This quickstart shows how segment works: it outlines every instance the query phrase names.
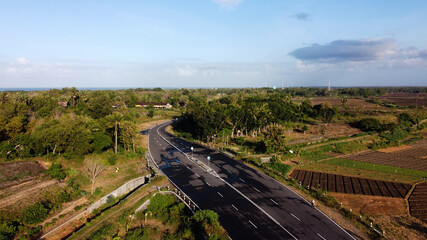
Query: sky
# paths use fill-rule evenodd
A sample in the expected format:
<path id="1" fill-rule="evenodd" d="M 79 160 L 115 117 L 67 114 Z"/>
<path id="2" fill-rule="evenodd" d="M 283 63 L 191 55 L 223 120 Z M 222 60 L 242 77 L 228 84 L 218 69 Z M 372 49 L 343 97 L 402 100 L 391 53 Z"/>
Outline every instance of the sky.
<path id="1" fill-rule="evenodd" d="M 400 1 L 394 0 L 361 1 L 323 0 L 150 0 L 98 0 L 70 0 L 66 1 L 50 0 L 1 0 L 0 8 L 0 88 L 58 88 L 67 87 L 88 88 L 149 88 L 153 87 L 174 88 L 265 87 L 327 86 L 330 78 L 333 87 L 360 86 L 427 86 L 427 2 L 423 0 Z"/>

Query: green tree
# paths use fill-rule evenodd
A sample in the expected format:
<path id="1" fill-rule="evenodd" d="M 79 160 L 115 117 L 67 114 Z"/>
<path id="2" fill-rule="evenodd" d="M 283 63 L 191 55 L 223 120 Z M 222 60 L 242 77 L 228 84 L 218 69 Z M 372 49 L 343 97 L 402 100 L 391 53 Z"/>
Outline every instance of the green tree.
<path id="1" fill-rule="evenodd" d="M 90 115 L 95 119 L 99 119 L 109 115 L 112 114 L 113 110 L 112 105 L 112 99 L 108 96 L 106 92 L 100 91 L 94 91 L 89 98 L 88 102 Z"/>
<path id="2" fill-rule="evenodd" d="M 107 148 L 110 147 L 113 142 L 111 138 L 107 135 L 101 132 L 94 132 L 92 133 L 93 139 L 92 146 L 95 152 L 100 153 Z"/>
<path id="3" fill-rule="evenodd" d="M 33 205 L 31 205 L 24 209 L 23 213 L 22 214 L 22 220 L 25 225 L 30 225 L 39 223 L 43 221 L 47 216 L 49 211 L 42 203 L 38 202 Z"/>
<path id="4" fill-rule="evenodd" d="M 123 117 L 122 114 L 116 112 L 112 114 L 107 116 L 106 119 L 107 127 L 110 128 L 114 127 L 114 150 L 117 155 L 118 145 L 118 132 L 120 123 Z"/>
<path id="5" fill-rule="evenodd" d="M 62 168 L 61 164 L 57 163 L 53 163 L 46 172 L 53 178 L 58 179 L 56 180 L 61 180 L 65 179 L 66 175 Z"/>
<path id="6" fill-rule="evenodd" d="M 270 124 L 263 129 L 261 133 L 264 145 L 265 145 L 267 154 L 268 153 L 276 153 L 285 147 L 285 145 L 287 141 L 284 135 L 284 128 L 282 125 L 276 124 Z"/>

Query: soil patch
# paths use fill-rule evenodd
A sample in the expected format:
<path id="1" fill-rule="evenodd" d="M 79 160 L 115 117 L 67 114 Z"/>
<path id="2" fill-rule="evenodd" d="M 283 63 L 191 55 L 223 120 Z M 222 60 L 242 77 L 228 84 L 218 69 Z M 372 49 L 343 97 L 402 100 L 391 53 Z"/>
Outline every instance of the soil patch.
<path id="1" fill-rule="evenodd" d="M 380 100 L 394 103 L 401 106 L 410 106 L 410 105 L 414 106 L 418 105 L 418 107 L 423 106 L 427 106 L 427 93 L 389 93 L 385 95 L 378 98 L 380 99 Z"/>
<path id="2" fill-rule="evenodd" d="M 336 198 L 338 202 L 342 203 L 342 206 L 355 212 L 359 214 L 370 215 L 407 215 L 406 206 L 406 200 L 399 198 L 382 197 L 374 196 L 366 196 L 354 195 L 338 193 L 329 193 Z"/>
<path id="3" fill-rule="evenodd" d="M 412 216 L 416 217 L 423 221 L 427 223 L 427 182 L 426 182 L 416 185 L 409 198 L 408 199 L 410 212 Z"/>
<path id="4" fill-rule="evenodd" d="M 414 147 L 410 149 L 399 150 L 392 152 L 386 152 L 374 151 L 370 150 L 355 154 L 345 156 L 346 159 L 357 161 L 388 165 L 396 167 L 418 170 L 427 171 L 427 161 L 425 161 L 424 157 L 427 156 L 427 148 L 419 147 Z"/>
<path id="5" fill-rule="evenodd" d="M 46 169 L 41 165 L 37 162 L 23 161 L 19 161 L 21 162 L 16 162 L 0 163 L 0 189 L 7 188 L 28 181 L 32 180 L 40 176 Z"/>
<path id="6" fill-rule="evenodd" d="M 317 172 L 295 169 L 289 176 L 297 180 L 303 187 L 318 189 L 325 189 L 329 192 L 345 193 L 350 194 L 364 195 L 379 196 L 399 198 L 404 198 L 407 194 L 411 187 L 411 185 L 397 182 L 390 182 L 368 179 L 346 176 L 321 172 Z"/>
<path id="7" fill-rule="evenodd" d="M 390 153 L 398 151 L 412 149 L 412 146 L 406 145 L 401 145 L 403 146 L 398 146 L 394 147 L 386 148 L 378 150 L 379 152 Z"/>

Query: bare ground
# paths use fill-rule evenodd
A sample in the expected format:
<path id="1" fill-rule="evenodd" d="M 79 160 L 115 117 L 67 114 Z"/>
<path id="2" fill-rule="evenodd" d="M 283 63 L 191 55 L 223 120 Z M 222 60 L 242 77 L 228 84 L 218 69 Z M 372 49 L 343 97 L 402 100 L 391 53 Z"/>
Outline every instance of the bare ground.
<path id="1" fill-rule="evenodd" d="M 32 197 L 36 194 L 34 193 L 40 192 L 41 189 L 44 189 L 50 186 L 58 184 L 58 180 L 46 180 L 48 181 L 43 181 L 35 184 L 33 185 L 26 185 L 18 191 L 14 191 L 18 189 L 14 189 L 13 194 L 14 192 L 14 194 L 1 199 L 0 202 L 0 208 L 3 208 L 21 201 L 24 199 Z M 7 191 L 7 189 L 6 189 L 1 191 Z"/>

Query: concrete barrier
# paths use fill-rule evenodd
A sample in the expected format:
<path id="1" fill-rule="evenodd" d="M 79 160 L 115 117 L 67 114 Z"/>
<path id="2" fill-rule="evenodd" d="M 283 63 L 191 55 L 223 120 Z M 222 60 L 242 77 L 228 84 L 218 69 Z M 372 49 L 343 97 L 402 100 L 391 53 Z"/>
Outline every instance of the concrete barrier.
<path id="1" fill-rule="evenodd" d="M 87 211 L 91 212 L 96 209 L 107 203 L 110 198 L 112 197 L 116 198 L 127 194 L 135 189 L 149 181 L 150 175 L 146 175 L 146 176 L 141 177 L 131 180 L 115 190 L 109 194 L 103 197 L 88 207 Z"/>

